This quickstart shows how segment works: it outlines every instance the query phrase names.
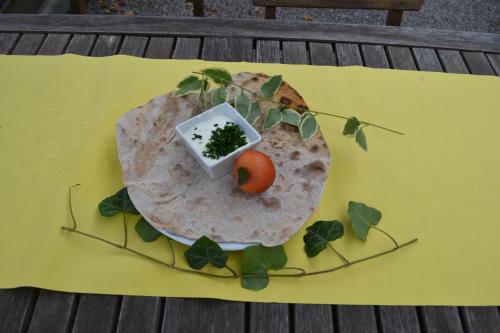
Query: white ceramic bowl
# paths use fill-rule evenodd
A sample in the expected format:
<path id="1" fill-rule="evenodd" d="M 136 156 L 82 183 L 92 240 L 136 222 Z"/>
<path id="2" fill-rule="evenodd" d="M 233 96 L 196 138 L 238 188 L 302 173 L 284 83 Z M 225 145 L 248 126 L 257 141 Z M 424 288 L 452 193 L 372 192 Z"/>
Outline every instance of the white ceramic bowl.
<path id="1" fill-rule="evenodd" d="M 247 120 L 242 117 L 237 110 L 232 107 L 229 103 L 223 103 L 181 123 L 176 126 L 176 132 L 181 138 L 187 149 L 200 165 L 213 180 L 231 172 L 233 168 L 236 159 L 240 153 L 257 145 L 262 139 L 260 135 Z M 192 138 L 189 137 L 187 133 L 195 127 L 218 116 L 226 116 L 232 122 L 240 126 L 247 136 L 247 144 L 239 148 L 227 155 L 215 161 L 208 162 L 207 158 L 203 157 L 200 151 L 193 142 Z"/>

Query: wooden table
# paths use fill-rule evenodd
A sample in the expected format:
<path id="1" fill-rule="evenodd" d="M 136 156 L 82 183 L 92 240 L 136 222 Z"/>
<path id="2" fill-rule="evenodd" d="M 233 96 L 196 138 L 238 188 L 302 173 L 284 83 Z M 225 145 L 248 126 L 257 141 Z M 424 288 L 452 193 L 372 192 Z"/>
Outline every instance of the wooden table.
<path id="1" fill-rule="evenodd" d="M 269 21 L 185 18 L 40 15 L 0 15 L 0 54 L 29 55 L 53 55 L 69 53 L 91 56 L 102 56 L 121 54 L 150 58 L 201 59 L 210 60 L 268 62 L 338 66 L 357 65 L 371 67 L 486 75 L 500 75 L 500 35 L 388 27 Z M 29 288 L 0 290 L 0 332 L 102 332 L 112 331 L 127 332 L 265 332 L 453 332 L 500 332 L 500 316 L 498 307 L 439 307 L 276 304 L 233 302 L 216 300 L 118 296 L 65 293 Z M 1 274 L 8 274 L 4 269 Z"/>

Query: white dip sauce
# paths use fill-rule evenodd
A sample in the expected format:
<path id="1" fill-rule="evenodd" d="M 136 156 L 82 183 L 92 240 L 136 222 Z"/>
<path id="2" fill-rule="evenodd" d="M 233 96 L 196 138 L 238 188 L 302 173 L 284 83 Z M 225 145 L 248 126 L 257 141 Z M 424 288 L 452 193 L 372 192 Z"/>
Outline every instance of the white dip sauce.
<path id="1" fill-rule="evenodd" d="M 224 128 L 228 123 L 232 123 L 231 119 L 224 115 L 219 115 L 212 118 L 193 127 L 186 132 L 187 137 L 199 152 L 202 158 L 209 164 L 214 164 L 219 160 L 216 160 L 203 156 L 203 152 L 206 150 L 206 146 L 212 136 L 212 132 L 218 128 Z M 245 132 L 245 138 L 247 142 L 249 141 L 248 137 Z"/>

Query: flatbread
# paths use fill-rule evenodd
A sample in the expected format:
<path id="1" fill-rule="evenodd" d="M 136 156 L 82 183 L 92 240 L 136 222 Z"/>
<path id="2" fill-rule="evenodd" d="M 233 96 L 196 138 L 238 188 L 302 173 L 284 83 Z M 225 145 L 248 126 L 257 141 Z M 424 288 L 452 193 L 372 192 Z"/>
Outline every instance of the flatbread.
<path id="1" fill-rule="evenodd" d="M 240 191 L 231 173 L 213 181 L 191 156 L 175 133 L 175 125 L 202 112 L 196 93 L 181 97 L 174 97 L 172 92 L 157 97 L 123 115 L 117 123 L 117 139 L 119 156 L 123 171 L 123 181 L 134 204 L 143 217 L 153 225 L 189 239 L 197 239 L 204 235 L 217 242 L 261 243 L 266 246 L 273 246 L 285 243 L 291 236 L 300 229 L 314 211 L 320 199 L 326 179 L 331 157 L 320 131 L 312 138 L 303 143 L 296 127 L 284 124 L 262 133 L 262 141 L 256 148 L 271 157 L 276 167 L 277 175 L 273 187 L 257 196 Z M 292 107 L 306 110 L 307 106 L 301 96 L 284 81 L 273 99 L 287 103 Z M 259 91 L 261 85 L 269 78 L 265 75 L 244 72 L 233 75 L 233 81 L 253 91 Z M 261 101 L 262 115 L 255 127 L 260 130 L 265 112 L 273 104 Z M 232 86 L 228 88 L 230 99 L 234 99 L 240 89 Z"/>

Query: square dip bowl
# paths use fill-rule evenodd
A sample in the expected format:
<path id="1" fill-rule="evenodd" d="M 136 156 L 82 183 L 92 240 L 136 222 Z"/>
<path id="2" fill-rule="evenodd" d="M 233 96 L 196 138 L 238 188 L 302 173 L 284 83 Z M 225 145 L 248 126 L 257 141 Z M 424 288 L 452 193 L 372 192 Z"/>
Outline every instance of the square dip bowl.
<path id="1" fill-rule="evenodd" d="M 223 103 L 204 112 L 181 123 L 176 126 L 176 132 L 181 138 L 186 148 L 212 179 L 218 178 L 232 171 L 236 158 L 244 151 L 256 146 L 262 140 L 261 136 L 247 120 L 241 116 L 239 112 L 228 103 Z M 202 152 L 205 150 L 205 146 L 209 139 L 213 129 L 214 131 L 221 122 L 221 129 L 225 126 L 227 122 L 231 122 L 237 125 L 242 129 L 246 136 L 247 143 L 227 155 L 216 160 L 203 156 Z M 193 136 L 195 132 L 202 136 L 202 139 L 197 140 L 193 140 Z"/>

